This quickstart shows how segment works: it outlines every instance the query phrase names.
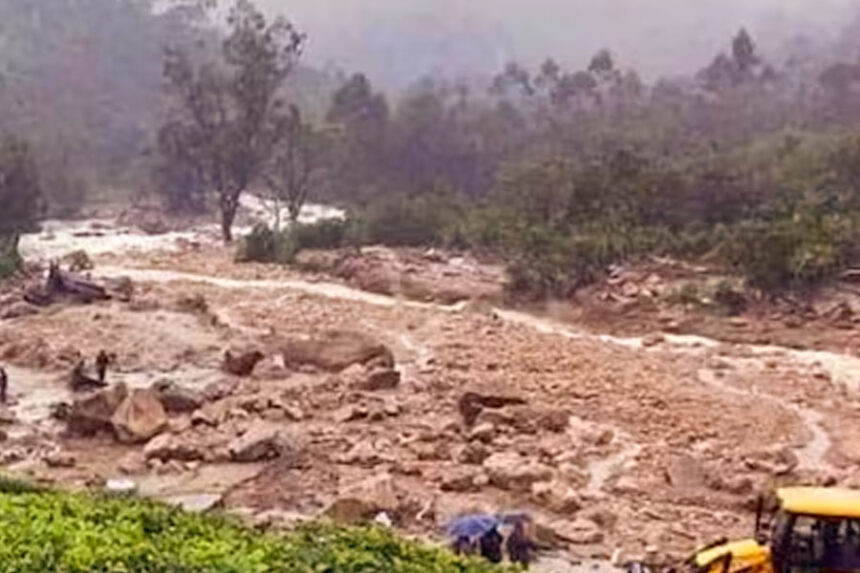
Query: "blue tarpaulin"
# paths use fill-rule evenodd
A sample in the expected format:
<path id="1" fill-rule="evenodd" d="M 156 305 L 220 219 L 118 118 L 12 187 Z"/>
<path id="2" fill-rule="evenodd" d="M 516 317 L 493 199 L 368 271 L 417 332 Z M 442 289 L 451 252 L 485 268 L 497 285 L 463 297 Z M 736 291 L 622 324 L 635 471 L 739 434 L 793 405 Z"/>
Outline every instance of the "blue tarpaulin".
<path id="1" fill-rule="evenodd" d="M 448 533 L 452 538 L 457 539 L 463 537 L 471 539 L 482 536 L 489 531 L 500 526 L 500 521 L 498 516 L 483 514 L 477 514 L 460 517 L 454 520 L 448 525 Z"/>

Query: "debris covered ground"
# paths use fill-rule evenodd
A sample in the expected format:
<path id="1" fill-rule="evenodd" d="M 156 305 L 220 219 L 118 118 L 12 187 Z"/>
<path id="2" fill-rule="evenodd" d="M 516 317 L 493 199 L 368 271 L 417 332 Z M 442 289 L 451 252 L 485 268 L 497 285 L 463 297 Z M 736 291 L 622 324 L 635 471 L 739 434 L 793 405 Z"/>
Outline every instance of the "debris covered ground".
<path id="1" fill-rule="evenodd" d="M 260 524 L 283 527 L 319 515 L 346 522 L 380 519 L 409 534 L 435 537 L 452 517 L 476 511 L 527 511 L 534 515 L 537 540 L 569 560 L 682 557 L 701 542 L 750 534 L 756 491 L 779 482 L 860 485 L 860 451 L 853 436 L 860 430 L 859 362 L 850 351 L 835 353 L 835 343 L 816 351 L 718 341 L 670 332 L 630 338 L 610 325 L 611 336 L 533 314 L 498 308 L 501 275 L 475 262 L 428 253 L 433 272 L 399 268 L 395 276 L 418 275 L 422 296 L 408 292 L 357 284 L 353 277 L 379 275 L 382 264 L 349 261 L 302 271 L 233 262 L 231 252 L 192 232 L 163 235 L 162 241 L 131 231 L 118 240 L 111 222 L 99 223 L 96 237 L 76 236 L 72 250 L 85 249 L 92 258 L 91 279 L 123 295 L 86 305 L 64 302 L 41 308 L 22 302 L 19 289 L 0 295 L 0 361 L 9 371 L 10 404 L 4 409 L 0 462 L 9 470 L 67 486 L 99 486 L 125 478 L 143 493 L 200 510 L 220 506 Z M 90 369 L 100 350 L 111 354 L 107 389 L 75 394 L 68 385 L 69 374 L 83 359 Z M 60 256 L 63 227 L 24 242 L 29 258 Z M 112 252 L 86 247 L 112 236 Z M 434 283 L 457 284 L 436 297 Z M 726 328 L 742 330 L 739 319 L 725 319 Z M 353 268 L 352 274 L 332 275 L 331 268 Z M 843 326 L 838 336 L 854 336 L 854 330 Z"/>

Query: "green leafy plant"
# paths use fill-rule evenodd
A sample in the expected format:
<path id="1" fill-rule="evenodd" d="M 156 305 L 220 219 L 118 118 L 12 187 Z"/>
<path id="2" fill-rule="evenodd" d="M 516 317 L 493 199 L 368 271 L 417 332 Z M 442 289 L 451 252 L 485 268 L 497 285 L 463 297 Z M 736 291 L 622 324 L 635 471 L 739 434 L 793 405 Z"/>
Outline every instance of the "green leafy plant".
<path id="1" fill-rule="evenodd" d="M 290 230 L 275 231 L 262 223 L 254 227 L 249 235 L 244 238 L 240 247 L 237 258 L 241 261 L 288 264 L 293 262 L 300 249 L 295 237 Z"/>
<path id="2" fill-rule="evenodd" d="M 336 249 L 345 245 L 351 238 L 351 222 L 343 219 L 329 219 L 310 224 L 298 223 L 292 226 L 290 230 L 298 247 L 302 249 Z"/>
<path id="3" fill-rule="evenodd" d="M 256 533 L 224 517 L 207 517 L 185 513 L 177 509 L 144 501 L 52 492 L 35 492 L 17 482 L 3 480 L 0 484 L 0 569 L 10 572 L 50 571 L 64 573 L 118 572 L 129 573 L 323 573 L 425 573 L 487 573 L 504 570 L 484 562 L 463 560 L 446 551 L 399 539 L 391 532 L 379 529 L 341 529 L 325 525 L 311 525 L 284 536 Z"/>

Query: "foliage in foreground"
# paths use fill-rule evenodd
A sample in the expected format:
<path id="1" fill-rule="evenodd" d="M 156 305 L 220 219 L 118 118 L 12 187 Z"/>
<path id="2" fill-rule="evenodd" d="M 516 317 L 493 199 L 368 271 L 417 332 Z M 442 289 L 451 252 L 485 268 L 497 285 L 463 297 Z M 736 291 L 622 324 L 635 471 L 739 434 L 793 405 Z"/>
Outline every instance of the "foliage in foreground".
<path id="1" fill-rule="evenodd" d="M 283 537 L 257 534 L 226 519 L 187 514 L 176 509 L 137 500 L 112 499 L 62 493 L 32 492 L 13 483 L 10 488 L 0 483 L 0 516 L 0 570 L 10 572 L 51 571 L 65 573 L 118 572 L 182 572 L 245 573 L 261 572 L 333 573 L 370 572 L 405 573 L 433 572 L 488 573 L 499 569 L 483 562 L 460 560 L 450 553 L 399 539 L 389 532 L 377 529 L 340 529 L 316 524 Z"/>

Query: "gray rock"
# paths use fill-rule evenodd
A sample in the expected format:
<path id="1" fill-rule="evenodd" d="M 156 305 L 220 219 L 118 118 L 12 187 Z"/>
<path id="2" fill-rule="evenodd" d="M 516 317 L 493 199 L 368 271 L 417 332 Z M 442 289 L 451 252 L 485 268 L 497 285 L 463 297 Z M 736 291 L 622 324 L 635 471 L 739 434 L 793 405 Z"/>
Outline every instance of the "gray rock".
<path id="1" fill-rule="evenodd" d="M 188 413 L 193 412 L 202 406 L 205 402 L 206 398 L 203 392 L 198 391 L 182 387 L 172 383 L 163 383 L 157 385 L 155 388 L 162 403 L 166 411 L 170 413 Z"/>
<path id="2" fill-rule="evenodd" d="M 196 513 L 205 513 L 222 507 L 223 503 L 223 496 L 220 494 L 201 493 L 203 494 L 190 494 L 173 496 L 164 500 L 167 504 L 176 506 L 187 512 Z"/>
<path id="3" fill-rule="evenodd" d="M 280 457 L 289 448 L 285 438 L 278 427 L 258 422 L 242 435 L 231 442 L 228 446 L 231 456 L 234 461 L 246 463 Z"/>
<path id="4" fill-rule="evenodd" d="M 483 462 L 483 466 L 493 484 L 501 489 L 525 492 L 530 492 L 533 484 L 537 482 L 546 481 L 552 479 L 552 469 L 535 461 L 523 457 L 516 453 L 495 453 Z"/>

